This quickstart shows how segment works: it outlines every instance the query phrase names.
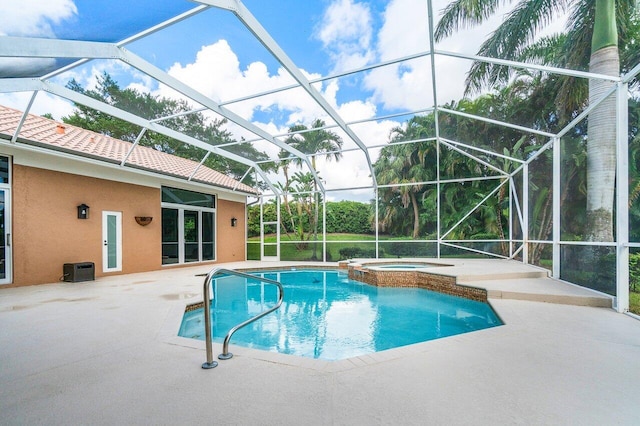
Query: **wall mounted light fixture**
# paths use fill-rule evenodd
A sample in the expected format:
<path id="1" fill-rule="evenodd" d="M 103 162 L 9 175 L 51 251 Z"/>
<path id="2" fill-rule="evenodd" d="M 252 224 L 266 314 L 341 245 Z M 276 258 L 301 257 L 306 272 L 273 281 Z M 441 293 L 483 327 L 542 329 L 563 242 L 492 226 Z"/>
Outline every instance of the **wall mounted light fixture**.
<path id="1" fill-rule="evenodd" d="M 77 215 L 78 219 L 88 219 L 89 217 L 89 206 L 83 203 L 82 204 L 77 206 Z"/>
<path id="2" fill-rule="evenodd" d="M 231 218 L 231 225 L 232 227 L 236 227 L 237 223 L 237 219 L 234 217 L 235 218 Z"/>

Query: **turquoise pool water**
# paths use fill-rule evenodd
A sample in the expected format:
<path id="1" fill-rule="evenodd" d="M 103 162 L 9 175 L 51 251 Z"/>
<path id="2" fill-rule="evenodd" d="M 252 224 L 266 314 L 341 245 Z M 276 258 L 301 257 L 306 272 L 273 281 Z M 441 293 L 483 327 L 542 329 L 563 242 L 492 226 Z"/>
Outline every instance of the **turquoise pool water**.
<path id="1" fill-rule="evenodd" d="M 345 273 L 332 270 L 301 270 L 290 271 L 255 273 L 279 281 L 284 285 L 284 300 L 280 309 L 236 332 L 230 344 L 318 359 L 337 360 L 501 325 L 501 321 L 488 304 L 414 288 L 381 288 L 349 280 Z M 273 306 L 277 298 L 277 288 L 273 285 L 237 277 L 222 277 L 214 280 L 216 299 L 212 300 L 213 342 L 222 342 L 229 329 L 241 322 Z M 185 313 L 179 332 L 179 336 L 204 340 L 204 317 L 202 308 Z"/>

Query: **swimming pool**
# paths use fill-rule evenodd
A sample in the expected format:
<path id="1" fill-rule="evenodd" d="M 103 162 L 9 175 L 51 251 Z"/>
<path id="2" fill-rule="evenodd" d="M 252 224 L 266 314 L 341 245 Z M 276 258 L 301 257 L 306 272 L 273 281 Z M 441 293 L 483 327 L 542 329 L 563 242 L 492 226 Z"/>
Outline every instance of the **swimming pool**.
<path id="1" fill-rule="evenodd" d="M 350 280 L 345 273 L 334 270 L 288 270 L 275 272 L 258 272 L 254 274 L 279 281 L 284 285 L 284 300 L 280 309 L 236 332 L 230 342 L 235 345 L 324 360 L 337 360 L 501 325 L 501 321 L 488 304 L 416 288 L 391 288 L 377 287 Z M 244 278 L 227 276 L 214 280 L 216 299 L 212 300 L 213 340 L 219 343 L 233 326 L 273 306 L 278 298 L 275 286 Z M 205 340 L 203 308 L 185 312 L 178 336 Z"/>

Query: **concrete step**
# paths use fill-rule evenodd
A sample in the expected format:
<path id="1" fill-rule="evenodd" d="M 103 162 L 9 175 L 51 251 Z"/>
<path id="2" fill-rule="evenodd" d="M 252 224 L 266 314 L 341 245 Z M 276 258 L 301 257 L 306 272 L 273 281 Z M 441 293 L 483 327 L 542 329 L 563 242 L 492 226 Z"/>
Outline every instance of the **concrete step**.
<path id="1" fill-rule="evenodd" d="M 612 308 L 613 298 L 598 292 L 562 281 L 550 278 L 519 278 L 517 279 L 498 279 L 490 281 L 466 281 L 462 284 L 474 286 L 486 289 L 489 298 L 496 298 L 520 300 L 583 306 L 601 307 Z"/>

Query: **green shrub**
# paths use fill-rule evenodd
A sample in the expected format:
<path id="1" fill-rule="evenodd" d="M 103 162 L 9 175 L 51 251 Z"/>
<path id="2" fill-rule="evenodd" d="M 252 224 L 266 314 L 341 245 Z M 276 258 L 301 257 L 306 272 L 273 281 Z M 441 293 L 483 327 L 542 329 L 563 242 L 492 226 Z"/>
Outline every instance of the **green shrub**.
<path id="1" fill-rule="evenodd" d="M 392 241 L 394 242 L 384 242 L 385 251 L 392 256 L 403 257 L 435 257 L 436 253 L 435 244 L 415 242 Z"/>
<path id="2" fill-rule="evenodd" d="M 376 253 L 375 249 L 363 249 L 359 247 L 346 247 L 339 250 L 340 260 L 343 260 L 355 258 L 376 258 Z M 380 250 L 380 256 L 383 256 L 382 250 Z"/>
<path id="3" fill-rule="evenodd" d="M 629 256 L 629 286 L 630 290 L 635 292 L 640 291 L 640 253 L 631 253 Z"/>

